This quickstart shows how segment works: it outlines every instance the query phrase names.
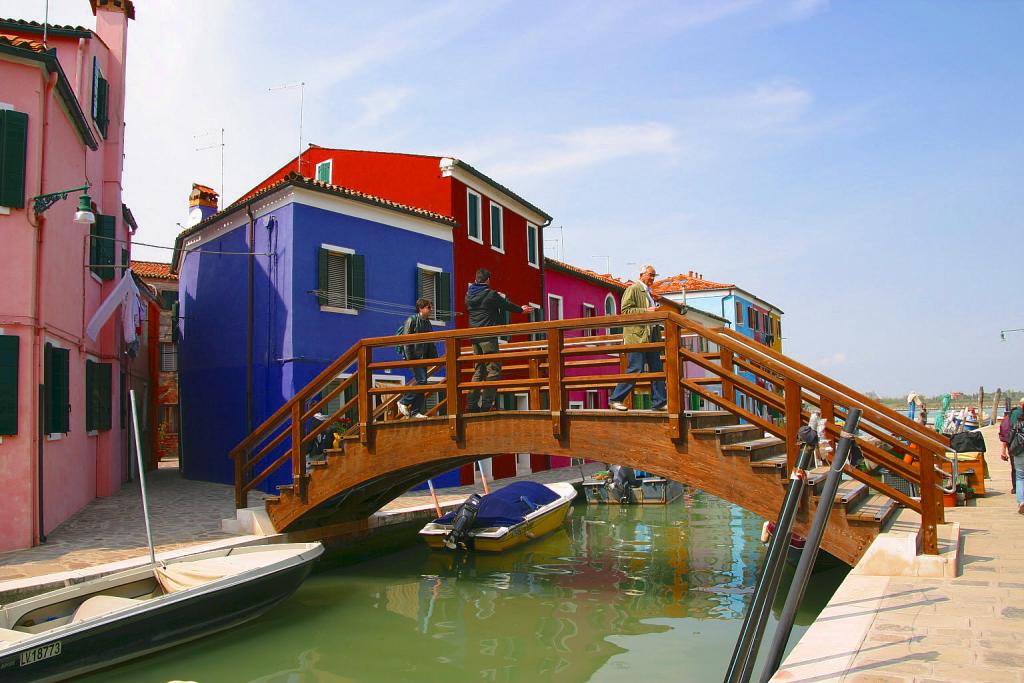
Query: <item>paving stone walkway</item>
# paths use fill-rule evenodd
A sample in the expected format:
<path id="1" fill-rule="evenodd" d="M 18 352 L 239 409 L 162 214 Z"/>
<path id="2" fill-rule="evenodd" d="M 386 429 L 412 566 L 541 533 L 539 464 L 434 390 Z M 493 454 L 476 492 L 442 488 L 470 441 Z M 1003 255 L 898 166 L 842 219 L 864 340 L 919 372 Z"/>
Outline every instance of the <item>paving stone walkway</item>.
<path id="1" fill-rule="evenodd" d="M 1014 497 L 1010 490 L 1009 465 L 998 458 L 1001 451 L 996 428 L 984 428 L 991 479 L 986 481 L 987 495 L 970 506 L 946 509 L 947 521 L 960 523 L 963 548 L 961 576 L 955 578 L 879 577 L 850 574 L 810 629 L 805 633 L 772 681 L 792 683 L 1024 683 L 1024 515 L 1018 514 Z"/>
<path id="2" fill-rule="evenodd" d="M 91 567 L 148 555 L 148 549 L 138 483 L 128 483 L 114 496 L 95 499 L 49 534 L 46 543 L 32 548 L 0 554 L 0 583 Z M 147 496 L 157 553 L 233 537 L 221 530 L 221 520 L 235 517 L 233 486 L 183 479 L 177 467 L 163 467 L 147 475 Z M 525 478 L 543 482 L 581 480 L 581 467 L 571 467 L 490 482 L 492 490 Z M 413 491 L 387 504 L 382 511 L 388 513 L 432 504 L 428 491 Z M 482 492 L 481 485 L 445 488 L 438 497 L 442 504 L 460 502 L 473 492 Z M 264 494 L 252 491 L 248 503 L 253 506 L 263 504 Z M 599 464 L 584 465 L 586 472 L 601 469 Z"/>

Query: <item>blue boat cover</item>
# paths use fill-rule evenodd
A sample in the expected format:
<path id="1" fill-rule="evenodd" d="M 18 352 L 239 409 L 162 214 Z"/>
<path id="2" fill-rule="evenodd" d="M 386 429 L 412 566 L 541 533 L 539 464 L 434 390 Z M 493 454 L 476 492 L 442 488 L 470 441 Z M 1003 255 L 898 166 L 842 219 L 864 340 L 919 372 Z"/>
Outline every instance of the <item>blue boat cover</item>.
<path id="1" fill-rule="evenodd" d="M 522 481 L 513 483 L 482 497 L 479 512 L 472 528 L 480 528 L 515 525 L 523 521 L 524 517 L 538 507 L 545 505 L 559 498 L 558 494 L 542 484 L 530 481 Z M 451 524 L 458 510 L 455 509 L 435 521 L 440 524 Z"/>

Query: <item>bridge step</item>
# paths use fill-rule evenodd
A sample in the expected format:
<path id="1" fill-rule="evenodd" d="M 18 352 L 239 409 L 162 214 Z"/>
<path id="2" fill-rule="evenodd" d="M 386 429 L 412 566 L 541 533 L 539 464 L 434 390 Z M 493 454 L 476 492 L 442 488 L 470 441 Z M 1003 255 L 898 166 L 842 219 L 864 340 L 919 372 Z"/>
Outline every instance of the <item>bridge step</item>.
<path id="1" fill-rule="evenodd" d="M 276 487 L 279 492 L 279 494 L 290 493 L 294 491 L 295 485 L 293 484 L 285 484 L 283 485 L 277 485 Z"/>
<path id="2" fill-rule="evenodd" d="M 852 480 L 841 482 L 835 494 L 835 505 L 844 509 L 848 512 L 859 502 L 865 498 L 869 492 L 868 488 L 865 484 Z"/>
<path id="3" fill-rule="evenodd" d="M 268 505 L 276 504 L 280 502 L 280 496 L 274 495 L 269 495 L 264 497 L 264 503 Z"/>
<path id="4" fill-rule="evenodd" d="M 722 446 L 720 450 L 726 454 L 749 454 L 752 460 L 761 460 L 775 456 L 780 454 L 785 455 L 785 442 L 777 437 L 771 436 L 753 440 L 730 444 Z"/>
<path id="5" fill-rule="evenodd" d="M 756 470 L 761 469 L 773 471 L 777 472 L 781 477 L 785 477 L 787 473 L 787 459 L 785 454 L 772 456 L 767 458 L 751 461 L 750 466 Z"/>
<path id="6" fill-rule="evenodd" d="M 725 411 L 685 411 L 684 415 L 688 419 L 690 428 L 714 427 L 738 424 L 739 418 L 731 412 Z"/>
<path id="7" fill-rule="evenodd" d="M 852 511 L 847 510 L 847 518 L 852 521 L 875 524 L 883 526 L 897 509 L 897 502 L 883 494 L 874 494 L 865 497 L 861 504 Z"/>
<path id="8" fill-rule="evenodd" d="M 731 444 L 759 438 L 763 435 L 763 431 L 755 425 L 745 424 L 736 424 L 734 425 L 725 425 L 714 427 L 704 427 L 694 428 L 690 430 L 691 434 L 701 437 L 710 438 L 717 438 L 719 445 Z"/>

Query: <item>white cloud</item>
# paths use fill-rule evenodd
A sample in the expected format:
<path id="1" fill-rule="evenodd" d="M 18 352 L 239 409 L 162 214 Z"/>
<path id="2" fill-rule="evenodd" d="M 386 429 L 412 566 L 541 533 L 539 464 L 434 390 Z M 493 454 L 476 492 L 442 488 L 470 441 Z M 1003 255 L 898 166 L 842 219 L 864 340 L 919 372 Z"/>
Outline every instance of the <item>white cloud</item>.
<path id="1" fill-rule="evenodd" d="M 413 92 L 413 88 L 403 87 L 392 87 L 388 88 L 382 88 L 363 96 L 357 97 L 356 102 L 363 108 L 363 112 L 353 126 L 357 128 L 374 126 L 387 116 L 398 110 L 402 104 Z"/>
<path id="2" fill-rule="evenodd" d="M 814 103 L 814 97 L 809 91 L 785 80 L 779 79 L 757 84 L 744 91 L 718 98 L 705 100 L 700 108 L 700 117 L 706 126 L 723 130 L 751 132 L 756 133 L 792 126 L 802 121 Z"/>
<path id="3" fill-rule="evenodd" d="M 673 157 L 680 152 L 675 129 L 663 123 L 643 123 L 585 127 L 567 132 L 518 141 L 507 140 L 474 149 L 466 157 L 486 166 L 495 177 L 511 179 L 583 168 L 629 157 L 657 156 Z"/>
<path id="4" fill-rule="evenodd" d="M 841 351 L 837 351 L 814 361 L 811 366 L 816 368 L 825 369 L 832 368 L 843 365 L 847 362 L 847 354 Z"/>

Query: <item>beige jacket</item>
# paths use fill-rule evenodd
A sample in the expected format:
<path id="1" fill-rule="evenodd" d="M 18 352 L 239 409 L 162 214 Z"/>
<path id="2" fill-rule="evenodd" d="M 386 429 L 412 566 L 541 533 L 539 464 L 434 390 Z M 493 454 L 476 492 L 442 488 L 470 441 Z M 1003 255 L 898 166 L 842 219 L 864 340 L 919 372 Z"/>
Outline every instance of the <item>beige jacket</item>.
<path id="1" fill-rule="evenodd" d="M 628 287 L 623 293 L 620 305 L 620 314 L 631 314 L 647 312 L 647 308 L 652 305 L 648 296 L 644 283 L 636 282 Z M 623 344 L 648 343 L 652 341 L 652 325 L 632 325 L 623 327 Z M 657 334 L 653 340 L 657 341 Z"/>

